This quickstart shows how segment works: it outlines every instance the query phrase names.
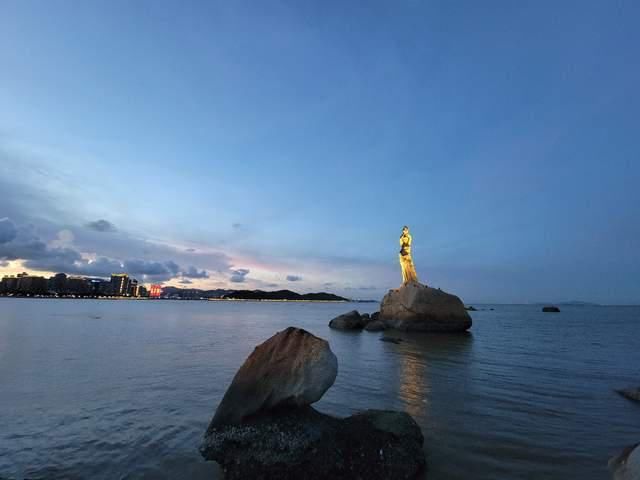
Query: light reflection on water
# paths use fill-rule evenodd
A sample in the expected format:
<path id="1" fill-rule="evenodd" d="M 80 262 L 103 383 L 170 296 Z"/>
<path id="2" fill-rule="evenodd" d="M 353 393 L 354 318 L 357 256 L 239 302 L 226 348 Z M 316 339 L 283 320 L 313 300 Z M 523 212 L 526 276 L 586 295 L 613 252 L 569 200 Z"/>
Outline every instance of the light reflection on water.
<path id="1" fill-rule="evenodd" d="M 409 412 L 423 428 L 429 465 L 428 479 L 607 478 L 606 460 L 624 446 L 640 441 L 640 407 L 616 395 L 612 389 L 640 383 L 640 361 L 636 342 L 640 332 L 640 308 L 566 307 L 560 315 L 543 315 L 536 306 L 495 306 L 495 311 L 476 311 L 471 335 L 347 333 L 328 330 L 328 319 L 355 306 L 340 304 L 283 304 L 273 303 L 78 301 L 0 299 L 0 478 L 221 478 L 215 465 L 202 462 L 196 450 L 207 423 L 237 369 L 256 344 L 289 325 L 301 326 L 329 341 L 340 362 L 337 381 L 316 406 L 322 411 L 343 416 L 365 408 L 400 409 Z M 381 334 L 402 339 L 399 344 L 378 341 Z M 359 304 L 354 307 L 370 313 L 376 304 Z"/>

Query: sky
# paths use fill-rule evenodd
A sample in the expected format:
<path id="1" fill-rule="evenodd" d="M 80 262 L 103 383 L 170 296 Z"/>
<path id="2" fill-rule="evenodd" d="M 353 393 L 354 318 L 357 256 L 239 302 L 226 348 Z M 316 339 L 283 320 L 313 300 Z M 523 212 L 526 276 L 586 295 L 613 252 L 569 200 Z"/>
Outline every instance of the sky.
<path id="1" fill-rule="evenodd" d="M 146 283 L 205 288 L 329 291 L 353 298 L 378 298 L 401 282 L 398 238 L 405 223 L 413 235 L 413 257 L 421 282 L 459 295 L 465 302 L 508 303 L 578 300 L 617 304 L 640 303 L 640 102 L 639 3 L 634 1 L 453 1 L 277 2 L 60 1 L 0 0 L 0 275 L 22 271 L 104 276 L 124 270 Z"/>

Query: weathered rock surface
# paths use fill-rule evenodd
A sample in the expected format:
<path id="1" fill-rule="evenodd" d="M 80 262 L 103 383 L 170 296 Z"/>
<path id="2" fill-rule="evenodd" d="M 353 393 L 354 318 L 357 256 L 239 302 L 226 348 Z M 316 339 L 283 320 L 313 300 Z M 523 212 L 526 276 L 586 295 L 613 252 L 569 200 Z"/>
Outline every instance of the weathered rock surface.
<path id="1" fill-rule="evenodd" d="M 329 322 L 329 327 L 332 328 L 342 330 L 358 330 L 363 328 L 365 324 L 365 320 L 356 309 L 349 312 L 336 317 Z M 367 317 L 368 320 L 368 314 Z"/>
<path id="2" fill-rule="evenodd" d="M 367 331 L 373 332 L 382 331 L 386 329 L 386 326 L 384 322 L 380 320 L 373 320 L 375 321 L 371 321 L 365 325 L 364 329 Z"/>
<path id="3" fill-rule="evenodd" d="M 640 402 L 640 387 L 636 388 L 632 388 L 617 390 L 616 391 L 621 395 L 628 399 L 635 401 Z"/>
<path id="4" fill-rule="evenodd" d="M 542 308 L 542 312 L 549 313 L 559 313 L 560 311 L 560 309 L 556 306 L 545 306 Z"/>
<path id="5" fill-rule="evenodd" d="M 306 479 L 310 480 L 329 479 L 413 479 L 424 467 L 423 437 L 420 428 L 408 414 L 400 412 L 370 410 L 342 419 L 322 414 L 311 407 L 302 407 L 293 409 L 282 409 L 254 416 L 239 425 L 224 425 L 208 431 L 200 450 L 205 459 L 217 461 L 225 471 L 225 478 L 229 480 L 253 478 L 266 480 L 275 479 Z"/>
<path id="6" fill-rule="evenodd" d="M 612 471 L 614 480 L 640 480 L 640 444 L 636 444 L 626 448 L 618 455 L 610 459 L 608 463 L 609 469 Z"/>
<path id="7" fill-rule="evenodd" d="M 472 325 L 472 320 L 459 297 L 415 282 L 411 282 L 397 289 L 391 290 L 386 294 L 381 303 L 380 318 L 388 328 L 393 328 L 406 331 L 459 332 L 469 329 Z"/>
<path id="8" fill-rule="evenodd" d="M 304 406 L 317 402 L 334 382 L 337 375 L 337 359 L 331 350 L 327 342 L 301 329 L 289 327 L 270 338 L 255 348 L 238 371 L 220 403 L 210 424 L 208 432 L 217 426 L 228 424 L 237 424 L 252 414 L 282 406 Z"/>

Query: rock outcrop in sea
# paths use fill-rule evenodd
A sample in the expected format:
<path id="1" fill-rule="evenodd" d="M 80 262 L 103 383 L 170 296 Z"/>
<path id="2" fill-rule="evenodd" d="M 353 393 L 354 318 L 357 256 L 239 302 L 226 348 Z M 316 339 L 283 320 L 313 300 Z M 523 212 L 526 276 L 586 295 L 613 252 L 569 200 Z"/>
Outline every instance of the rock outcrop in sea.
<path id="1" fill-rule="evenodd" d="M 608 463 L 609 468 L 613 474 L 614 480 L 640 480 L 640 443 L 626 448 L 618 455 L 610 459 Z"/>
<path id="2" fill-rule="evenodd" d="M 417 282 L 410 282 L 397 289 L 390 290 L 381 301 L 380 318 L 388 328 L 407 331 L 448 332 L 460 332 L 468 330 L 472 325 L 472 320 L 459 297 L 421 284 Z"/>
<path id="3" fill-rule="evenodd" d="M 616 390 L 619 394 L 628 399 L 633 401 L 640 402 L 640 387 L 636 388 L 631 388 Z"/>
<path id="4" fill-rule="evenodd" d="M 223 468 L 227 479 L 259 478 L 264 479 L 341 479 L 364 478 L 373 480 L 395 478 L 409 479 L 415 477 L 425 466 L 422 431 L 412 417 L 404 412 L 367 410 L 342 419 L 321 413 L 311 407 L 334 382 L 337 371 L 337 361 L 327 342 L 303 330 L 290 327 L 258 346 L 241 367 L 219 406 L 207 430 L 200 450 L 205 459 L 217 461 Z"/>
<path id="5" fill-rule="evenodd" d="M 549 313 L 559 313 L 560 311 L 560 310 L 557 306 L 549 305 L 548 306 L 544 306 L 542 309 L 542 312 Z"/>

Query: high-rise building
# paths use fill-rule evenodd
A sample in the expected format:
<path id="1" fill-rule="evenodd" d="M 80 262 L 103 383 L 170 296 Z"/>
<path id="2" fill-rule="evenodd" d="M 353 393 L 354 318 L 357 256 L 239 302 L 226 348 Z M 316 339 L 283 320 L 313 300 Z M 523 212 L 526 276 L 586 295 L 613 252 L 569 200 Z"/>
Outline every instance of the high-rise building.
<path id="1" fill-rule="evenodd" d="M 129 289 L 129 276 L 124 273 L 120 274 L 111 274 L 111 282 L 112 294 L 116 296 L 123 296 L 128 295 Z"/>
<path id="2" fill-rule="evenodd" d="M 64 273 L 58 273 L 49 279 L 49 289 L 58 294 L 62 294 L 66 293 L 67 284 L 67 275 Z"/>
<path id="3" fill-rule="evenodd" d="M 18 279 L 14 276 L 4 276 L 1 282 L 2 286 L 1 290 L 5 293 L 16 293 L 17 287 L 17 283 Z"/>
<path id="4" fill-rule="evenodd" d="M 89 280 L 83 277 L 68 277 L 66 280 L 66 292 L 70 294 L 81 296 L 85 296 L 91 294 L 91 285 Z"/>
<path id="5" fill-rule="evenodd" d="M 16 292 L 19 293 L 29 295 L 45 295 L 48 291 L 48 282 L 44 277 L 25 274 L 19 274 L 17 280 Z"/>
<path id="6" fill-rule="evenodd" d="M 130 296 L 134 297 L 138 297 L 139 295 L 139 285 L 137 279 L 131 279 L 129 283 L 128 294 Z"/>

